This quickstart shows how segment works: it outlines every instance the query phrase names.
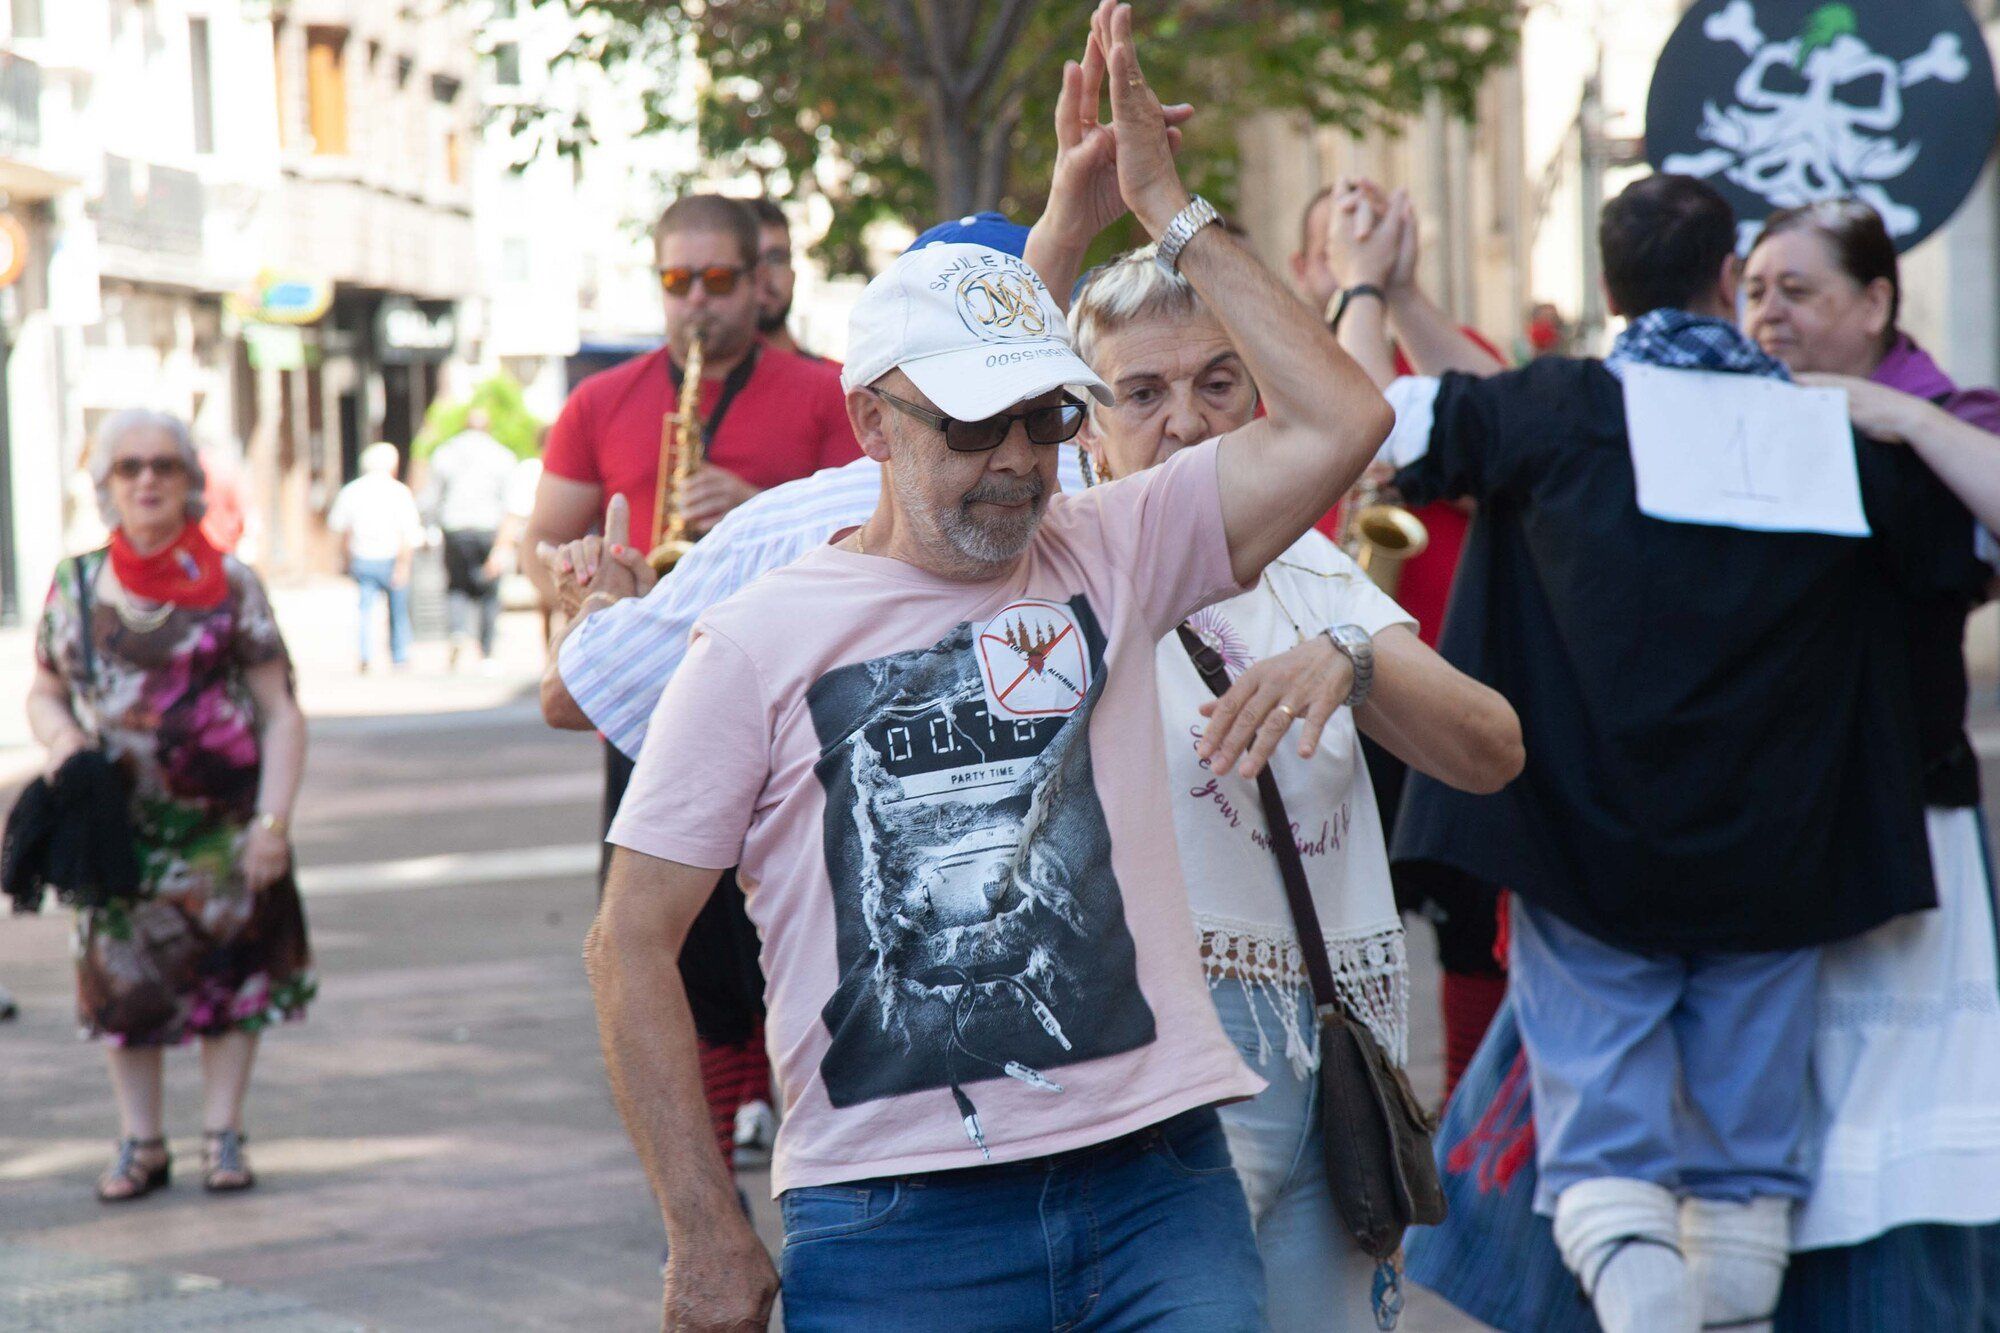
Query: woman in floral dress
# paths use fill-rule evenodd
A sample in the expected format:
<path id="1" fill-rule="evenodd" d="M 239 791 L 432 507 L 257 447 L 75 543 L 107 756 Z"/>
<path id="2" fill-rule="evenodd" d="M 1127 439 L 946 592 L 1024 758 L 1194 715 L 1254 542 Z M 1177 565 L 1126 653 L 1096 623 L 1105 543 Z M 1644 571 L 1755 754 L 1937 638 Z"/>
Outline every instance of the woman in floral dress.
<path id="1" fill-rule="evenodd" d="M 31 728 L 47 751 L 50 776 L 77 750 L 99 743 L 130 777 L 143 883 L 138 899 L 80 914 L 77 926 L 79 1016 L 87 1033 L 105 1040 L 122 1129 L 116 1156 L 96 1186 L 106 1203 L 140 1197 L 168 1183 L 169 1158 L 163 1133 L 164 1048 L 199 1038 L 204 1088 L 204 1184 L 211 1191 L 240 1190 L 254 1183 L 243 1153 L 242 1112 L 258 1034 L 274 1021 L 301 1016 L 315 989 L 302 909 L 292 875 L 288 822 L 303 770 L 306 726 L 293 695 L 290 662 L 260 581 L 246 566 L 216 551 L 199 532 L 204 478 L 185 426 L 170 416 L 133 410 L 107 421 L 91 459 L 100 501 L 113 532 L 109 546 L 61 564 L 40 625 L 37 674 L 27 702 Z"/>

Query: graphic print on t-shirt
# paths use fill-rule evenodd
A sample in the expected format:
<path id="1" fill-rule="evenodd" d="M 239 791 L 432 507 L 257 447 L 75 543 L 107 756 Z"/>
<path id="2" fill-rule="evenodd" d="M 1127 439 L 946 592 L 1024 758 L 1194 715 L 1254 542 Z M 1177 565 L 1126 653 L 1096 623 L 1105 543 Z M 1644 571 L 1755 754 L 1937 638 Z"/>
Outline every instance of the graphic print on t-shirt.
<path id="1" fill-rule="evenodd" d="M 1091 677 L 1080 625 L 1066 606 L 1041 600 L 1023 600 L 1006 606 L 979 631 L 976 641 L 987 709 L 996 716 L 1012 719 L 1071 715 L 1081 706 Z"/>
<path id="2" fill-rule="evenodd" d="M 832 1039 L 820 1071 L 834 1107 L 931 1089 L 951 1089 L 940 1110 L 975 1122 L 962 1085 L 1008 1076 L 1056 1096 L 1062 1088 L 1058 1067 L 1133 1050 L 1155 1039 L 1154 1018 L 1138 987 L 1133 946 L 1112 867 L 1110 835 L 1093 781 L 1088 722 L 1103 689 L 1104 634 L 1085 597 L 1065 602 L 1019 601 L 982 624 L 963 623 L 935 645 L 841 667 L 817 680 L 807 696 L 821 748 L 815 771 L 826 792 L 824 844 L 835 909 L 840 983 L 821 1013 Z"/>

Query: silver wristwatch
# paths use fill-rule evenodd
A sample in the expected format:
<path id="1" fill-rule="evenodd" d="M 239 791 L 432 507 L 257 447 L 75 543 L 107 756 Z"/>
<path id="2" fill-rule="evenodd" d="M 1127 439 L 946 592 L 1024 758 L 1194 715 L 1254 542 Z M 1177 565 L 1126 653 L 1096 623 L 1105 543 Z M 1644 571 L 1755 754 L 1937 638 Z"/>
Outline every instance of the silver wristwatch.
<path id="1" fill-rule="evenodd" d="M 1162 270 L 1171 276 L 1177 274 L 1180 254 L 1196 233 L 1209 224 L 1220 221 L 1220 214 L 1210 203 L 1197 194 L 1169 223 L 1162 233 L 1156 246 L 1155 260 Z"/>
<path id="2" fill-rule="evenodd" d="M 1356 710 L 1365 703 L 1372 687 L 1375 663 L 1372 637 L 1358 625 L 1349 623 L 1330 627 L 1323 631 L 1336 649 L 1350 660 L 1353 670 L 1353 682 L 1345 705 Z"/>

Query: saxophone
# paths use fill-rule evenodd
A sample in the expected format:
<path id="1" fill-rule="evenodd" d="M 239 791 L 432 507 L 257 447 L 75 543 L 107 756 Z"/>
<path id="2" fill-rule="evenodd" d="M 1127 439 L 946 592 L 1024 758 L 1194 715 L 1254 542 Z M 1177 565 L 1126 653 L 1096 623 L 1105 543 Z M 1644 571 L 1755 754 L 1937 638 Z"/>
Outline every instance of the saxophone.
<path id="1" fill-rule="evenodd" d="M 703 462 L 703 424 L 697 412 L 703 362 L 703 347 L 698 330 L 689 343 L 676 410 L 663 419 L 655 498 L 652 546 L 647 556 L 649 564 L 659 573 L 668 573 L 693 546 L 677 499 L 679 488 Z"/>
<path id="2" fill-rule="evenodd" d="M 1351 491 L 1344 502 L 1338 544 L 1383 592 L 1393 598 L 1396 594 L 1404 564 L 1428 546 L 1429 534 L 1425 524 L 1406 507 L 1383 500 L 1380 486 L 1364 481 Z"/>

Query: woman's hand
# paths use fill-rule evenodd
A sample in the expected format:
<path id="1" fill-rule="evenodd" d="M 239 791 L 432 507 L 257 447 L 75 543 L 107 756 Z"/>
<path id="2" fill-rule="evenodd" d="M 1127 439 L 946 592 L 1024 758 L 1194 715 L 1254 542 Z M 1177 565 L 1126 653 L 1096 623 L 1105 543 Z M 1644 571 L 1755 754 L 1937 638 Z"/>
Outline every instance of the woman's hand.
<path id="1" fill-rule="evenodd" d="M 1237 678 L 1225 695 L 1202 704 L 1199 711 L 1209 720 L 1196 752 L 1217 773 L 1227 772 L 1233 764 L 1239 777 L 1255 779 L 1293 723 L 1304 723 L 1297 754 L 1307 760 L 1315 753 L 1322 730 L 1335 711 L 1345 703 L 1353 687 L 1352 663 L 1321 633 L 1283 653 L 1254 664 Z"/>
<path id="2" fill-rule="evenodd" d="M 1403 240 L 1403 215 L 1372 183 L 1344 183 L 1334 196 L 1328 214 L 1328 252 L 1330 263 L 1349 286 L 1369 285 L 1385 292 L 1391 285 L 1399 264 Z"/>
<path id="3" fill-rule="evenodd" d="M 246 886 L 251 893 L 259 893 L 277 883 L 291 866 L 291 848 L 286 835 L 259 822 L 253 825 L 246 837 L 242 851 L 241 866 Z"/>
<path id="4" fill-rule="evenodd" d="M 1928 414 L 1940 411 L 1925 399 L 1859 377 L 1805 372 L 1795 377 L 1797 383 L 1810 387 L 1838 388 L 1846 391 L 1852 425 L 1861 433 L 1888 443 L 1908 445 Z"/>

